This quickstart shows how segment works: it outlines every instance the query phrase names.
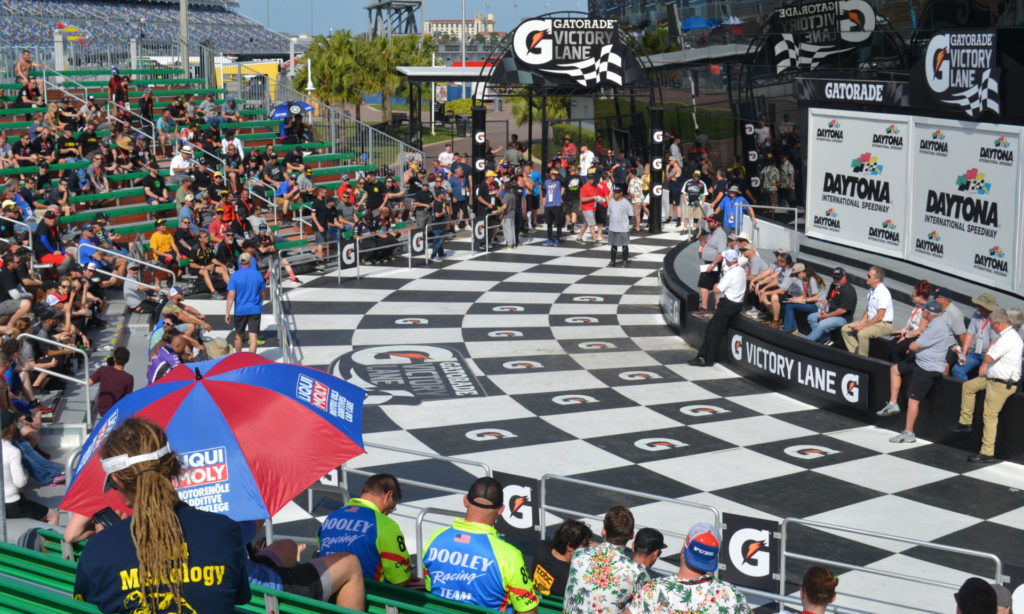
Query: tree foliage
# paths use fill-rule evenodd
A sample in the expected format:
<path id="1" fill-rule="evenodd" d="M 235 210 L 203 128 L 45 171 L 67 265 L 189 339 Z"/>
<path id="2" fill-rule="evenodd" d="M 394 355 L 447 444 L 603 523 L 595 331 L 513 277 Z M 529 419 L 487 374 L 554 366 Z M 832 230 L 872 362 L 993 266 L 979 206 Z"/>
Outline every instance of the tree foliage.
<path id="1" fill-rule="evenodd" d="M 382 96 L 382 110 L 385 122 L 391 121 L 391 96 L 408 94 L 408 80 L 398 75 L 397 67 L 401 65 L 420 66 L 429 65 L 432 52 L 436 50 L 436 45 L 430 37 L 407 35 L 366 39 L 341 29 L 328 37 L 321 35 L 314 38 L 306 57 L 312 64 L 313 79 L 318 99 L 328 104 L 355 105 L 357 119 L 361 119 L 361 104 L 364 94 L 381 92 Z M 306 83 L 307 64 L 303 63 L 296 72 L 295 83 Z"/>
<path id="2" fill-rule="evenodd" d="M 525 125 L 529 120 L 528 92 L 524 88 L 512 93 L 512 114 L 515 122 L 519 125 Z M 568 97 L 547 97 L 547 120 L 568 119 L 570 102 Z M 542 105 L 544 100 L 541 96 L 535 95 L 532 101 L 534 121 L 540 121 Z"/>

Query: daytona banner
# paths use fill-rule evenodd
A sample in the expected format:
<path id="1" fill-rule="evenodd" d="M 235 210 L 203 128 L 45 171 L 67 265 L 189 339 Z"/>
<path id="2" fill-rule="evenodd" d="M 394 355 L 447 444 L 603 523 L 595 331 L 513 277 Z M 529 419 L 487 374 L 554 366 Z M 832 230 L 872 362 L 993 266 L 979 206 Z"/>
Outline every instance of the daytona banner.
<path id="1" fill-rule="evenodd" d="M 915 172 L 911 226 L 913 235 L 908 243 L 909 258 L 953 274 L 1005 289 L 1015 284 L 1019 268 L 1017 243 L 1020 220 L 1018 211 L 1020 142 L 1020 127 L 927 119 L 918 119 L 914 134 Z"/>
<path id="2" fill-rule="evenodd" d="M 904 258 L 908 215 L 910 163 L 910 117 L 818 109 L 809 109 L 807 234 L 876 253 Z"/>

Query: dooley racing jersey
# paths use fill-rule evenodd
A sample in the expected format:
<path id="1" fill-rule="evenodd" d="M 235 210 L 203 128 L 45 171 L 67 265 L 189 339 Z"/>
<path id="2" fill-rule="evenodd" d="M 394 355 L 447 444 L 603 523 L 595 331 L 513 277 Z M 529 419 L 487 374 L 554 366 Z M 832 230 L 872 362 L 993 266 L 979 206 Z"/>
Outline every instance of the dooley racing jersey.
<path id="1" fill-rule="evenodd" d="M 434 594 L 443 598 L 506 612 L 510 603 L 516 613 L 536 608 L 539 601 L 519 550 L 499 538 L 495 529 L 485 524 L 455 519 L 452 527 L 440 529 L 431 536 L 424 549 L 424 565 L 426 573 L 426 588 Z"/>
<path id="2" fill-rule="evenodd" d="M 393 584 L 405 583 L 411 577 L 411 564 L 402 532 L 397 523 L 382 513 L 372 502 L 359 498 L 352 498 L 345 507 L 337 509 L 328 516 L 318 531 L 318 538 L 321 556 L 341 552 L 353 553 L 359 559 L 364 577 Z"/>

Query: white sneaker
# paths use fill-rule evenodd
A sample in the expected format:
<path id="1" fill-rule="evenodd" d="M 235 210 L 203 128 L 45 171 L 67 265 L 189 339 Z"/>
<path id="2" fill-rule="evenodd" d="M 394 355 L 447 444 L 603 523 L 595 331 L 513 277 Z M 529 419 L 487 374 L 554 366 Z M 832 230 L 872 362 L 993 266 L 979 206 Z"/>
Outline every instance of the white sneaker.
<path id="1" fill-rule="evenodd" d="M 892 402 L 888 402 L 884 407 L 875 414 L 882 417 L 898 414 L 900 412 L 900 408 L 898 404 Z"/>
<path id="2" fill-rule="evenodd" d="M 902 431 L 888 440 L 892 443 L 916 443 L 916 438 L 914 433 L 906 431 Z"/>
<path id="3" fill-rule="evenodd" d="M 440 257 L 434 257 L 430 258 L 431 263 L 432 262 L 439 263 L 444 261 L 444 259 Z"/>

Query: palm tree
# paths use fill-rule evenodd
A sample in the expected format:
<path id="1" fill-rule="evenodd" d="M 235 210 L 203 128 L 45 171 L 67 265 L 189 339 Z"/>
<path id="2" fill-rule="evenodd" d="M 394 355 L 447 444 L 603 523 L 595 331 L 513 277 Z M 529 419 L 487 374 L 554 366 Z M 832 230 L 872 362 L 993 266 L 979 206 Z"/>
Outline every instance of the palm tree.
<path id="1" fill-rule="evenodd" d="M 311 61 L 314 81 L 317 87 L 317 98 L 327 104 L 337 103 L 354 105 L 356 119 L 360 119 L 362 96 L 370 84 L 370 73 L 367 61 L 368 49 L 365 41 L 346 30 L 335 31 L 329 39 L 322 35 L 315 37 L 307 53 L 307 58 Z M 307 64 L 302 64 L 296 75 L 295 82 L 301 83 L 306 80 Z"/>

